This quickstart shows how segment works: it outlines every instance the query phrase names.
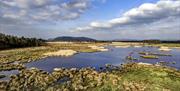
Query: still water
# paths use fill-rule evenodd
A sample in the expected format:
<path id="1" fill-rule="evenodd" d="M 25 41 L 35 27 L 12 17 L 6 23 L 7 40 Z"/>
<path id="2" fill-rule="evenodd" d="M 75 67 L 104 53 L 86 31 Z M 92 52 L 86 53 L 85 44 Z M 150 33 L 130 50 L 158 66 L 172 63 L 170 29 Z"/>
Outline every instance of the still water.
<path id="1" fill-rule="evenodd" d="M 105 66 L 105 64 L 109 64 L 118 65 L 125 63 L 125 57 L 131 54 L 131 56 L 139 59 L 134 62 L 139 62 L 150 63 L 155 64 L 160 61 L 171 62 L 177 62 L 174 64 L 169 64 L 167 65 L 175 68 L 180 69 L 180 49 L 173 49 L 169 52 L 159 52 L 157 48 L 149 47 L 144 47 L 136 48 L 132 47 L 126 48 L 117 48 L 110 46 L 108 47 L 106 47 L 110 50 L 105 52 L 86 53 L 80 53 L 70 57 L 50 57 L 42 59 L 41 60 L 29 63 L 26 64 L 27 67 L 34 67 L 50 72 L 55 68 L 65 67 L 66 68 L 74 68 L 91 67 L 95 67 L 97 70 L 100 66 L 101 67 Z M 138 53 L 138 52 L 147 51 L 151 52 L 160 53 L 172 54 L 174 56 L 160 56 L 159 59 L 142 59 Z"/>
<path id="2" fill-rule="evenodd" d="M 94 67 L 97 69 L 99 69 L 99 67 L 104 67 L 106 63 L 107 64 L 118 65 L 128 62 L 126 61 L 125 60 L 126 56 L 130 55 L 134 57 L 134 58 L 138 58 L 138 60 L 134 60 L 134 62 L 141 62 L 155 64 L 158 62 L 162 61 L 167 62 L 175 62 L 175 64 L 174 64 L 171 63 L 166 65 L 172 67 L 179 69 L 180 69 L 180 49 L 172 49 L 171 51 L 167 52 L 158 51 L 158 48 L 150 47 L 143 47 L 137 48 L 133 47 L 125 48 L 117 48 L 110 46 L 108 46 L 109 51 L 103 52 L 85 53 L 81 53 L 68 57 L 50 57 L 46 58 L 33 62 L 32 62 L 25 64 L 27 68 L 34 67 L 50 72 L 55 68 L 59 68 L 63 67 L 68 68 L 75 68 L 90 67 Z M 140 52 L 150 52 L 157 53 L 172 54 L 172 56 L 160 56 L 159 59 L 144 59 L 139 56 L 141 55 L 137 53 Z M 9 80 L 9 76 L 12 75 L 18 74 L 19 73 L 18 70 L 13 70 L 11 71 L 4 71 L 0 72 L 0 74 L 2 74 L 6 75 L 6 77 L 1 79 L 0 80 Z"/>

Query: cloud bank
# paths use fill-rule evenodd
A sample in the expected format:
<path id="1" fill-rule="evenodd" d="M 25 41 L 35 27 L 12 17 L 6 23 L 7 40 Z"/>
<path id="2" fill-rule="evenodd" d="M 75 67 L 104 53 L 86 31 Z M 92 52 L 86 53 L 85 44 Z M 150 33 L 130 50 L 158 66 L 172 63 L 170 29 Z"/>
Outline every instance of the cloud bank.
<path id="1" fill-rule="evenodd" d="M 90 0 L 70 0 L 68 1 L 64 0 L 1 0 L 0 3 L 0 24 L 10 24 L 10 23 L 14 24 L 21 23 L 25 24 L 25 23 L 29 24 L 43 21 L 52 22 L 50 21 L 67 20 L 75 19 L 79 17 L 80 17 L 81 13 L 82 15 L 87 8 L 88 10 L 88 8 L 90 4 Z"/>
<path id="2" fill-rule="evenodd" d="M 118 29 L 124 27 L 136 27 L 141 26 L 143 29 L 142 25 L 152 24 L 153 25 L 153 23 L 163 21 L 161 20 L 165 20 L 157 25 L 154 25 L 155 26 L 160 26 L 164 23 L 168 23 L 169 20 L 166 19 L 174 19 L 174 21 L 173 23 L 179 24 L 180 12 L 180 1 L 174 0 L 161 0 L 156 3 L 157 4 L 149 3 L 145 3 L 140 6 L 136 8 L 134 8 L 126 12 L 120 17 L 116 18 L 103 22 L 96 22 L 98 21 L 91 22 L 88 26 L 82 27 L 78 27 L 74 30 L 76 31 L 80 31 L 97 30 L 111 30 Z M 177 27 L 172 27 L 177 29 L 179 29 L 178 25 Z"/>
<path id="3" fill-rule="evenodd" d="M 155 3 L 145 3 L 137 7 L 131 9 L 127 11 L 120 16 L 109 20 L 103 20 L 105 16 L 101 16 L 103 21 L 94 20 L 88 24 L 85 18 L 94 18 L 88 13 L 92 13 L 94 9 L 90 9 L 95 5 L 99 5 L 96 3 L 100 3 L 104 4 L 114 1 L 102 0 L 0 0 L 0 32 L 3 33 L 16 35 L 30 37 L 37 37 L 46 38 L 58 36 L 72 35 L 73 36 L 85 36 L 100 39 L 180 39 L 180 0 L 160 0 Z M 113 14 L 107 14 L 107 16 L 113 16 Z M 112 8 L 113 5 L 107 7 Z M 82 24 L 84 26 L 78 26 Z M 82 17 L 80 16 L 85 15 Z M 101 11 L 98 12 L 101 13 Z M 97 7 L 99 6 L 94 6 Z"/>

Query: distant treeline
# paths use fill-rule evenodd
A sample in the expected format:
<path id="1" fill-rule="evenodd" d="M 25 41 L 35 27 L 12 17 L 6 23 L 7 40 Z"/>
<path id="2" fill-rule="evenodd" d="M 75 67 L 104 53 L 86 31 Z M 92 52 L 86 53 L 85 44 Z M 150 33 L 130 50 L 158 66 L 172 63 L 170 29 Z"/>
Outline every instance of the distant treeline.
<path id="1" fill-rule="evenodd" d="M 114 42 L 135 42 L 148 43 L 152 43 L 156 44 L 161 43 L 180 43 L 180 40 L 125 40 L 117 41 L 119 40 L 114 40 Z"/>
<path id="2" fill-rule="evenodd" d="M 28 47 L 39 46 L 44 44 L 44 40 L 40 39 L 32 38 L 16 37 L 16 36 L 7 35 L 0 33 L 0 51 L 2 49 L 17 48 L 24 47 Z"/>

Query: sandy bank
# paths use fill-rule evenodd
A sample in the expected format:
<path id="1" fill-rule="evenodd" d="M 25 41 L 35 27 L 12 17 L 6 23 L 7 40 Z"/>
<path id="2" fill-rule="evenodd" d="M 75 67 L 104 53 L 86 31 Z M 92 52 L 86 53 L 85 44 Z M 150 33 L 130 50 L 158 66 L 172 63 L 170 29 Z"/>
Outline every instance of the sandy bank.
<path id="1" fill-rule="evenodd" d="M 140 62 L 137 64 L 142 65 L 151 65 L 153 64 L 147 63 Z"/>
<path id="2" fill-rule="evenodd" d="M 131 46 L 129 46 L 114 46 L 117 48 L 127 48 Z"/>
<path id="3" fill-rule="evenodd" d="M 138 48 L 143 47 L 141 46 L 135 46 L 133 47 Z"/>
<path id="4" fill-rule="evenodd" d="M 171 48 L 180 49 L 180 47 L 169 47 Z"/>
<path id="5" fill-rule="evenodd" d="M 54 44 L 73 44 L 73 42 L 47 42 L 45 43 Z"/>
<path id="6" fill-rule="evenodd" d="M 157 50 L 164 51 L 169 51 L 172 50 L 167 47 L 161 47 Z"/>
<path id="7" fill-rule="evenodd" d="M 111 45 L 116 47 L 117 48 L 127 48 L 133 45 L 130 43 L 117 42 L 112 42 L 112 44 Z"/>
<path id="8" fill-rule="evenodd" d="M 77 53 L 76 51 L 72 50 L 60 50 L 55 52 L 50 52 L 43 54 L 46 56 L 71 56 Z"/>
<path id="9" fill-rule="evenodd" d="M 107 51 L 109 50 L 101 46 L 87 46 L 89 47 L 96 50 L 101 51 Z"/>

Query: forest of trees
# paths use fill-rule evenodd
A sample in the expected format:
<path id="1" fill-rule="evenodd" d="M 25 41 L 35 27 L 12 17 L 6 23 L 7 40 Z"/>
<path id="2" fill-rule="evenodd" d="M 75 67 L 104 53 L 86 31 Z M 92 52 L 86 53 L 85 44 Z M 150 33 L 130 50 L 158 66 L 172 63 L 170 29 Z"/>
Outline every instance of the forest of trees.
<path id="1" fill-rule="evenodd" d="M 144 40 L 141 42 L 151 44 L 158 44 L 162 42 L 159 40 Z"/>
<path id="2" fill-rule="evenodd" d="M 0 33 L 0 50 L 5 49 L 13 48 L 26 47 L 39 46 L 44 44 L 44 40 L 40 39 L 32 38 L 16 37 L 16 36 L 7 35 Z"/>

